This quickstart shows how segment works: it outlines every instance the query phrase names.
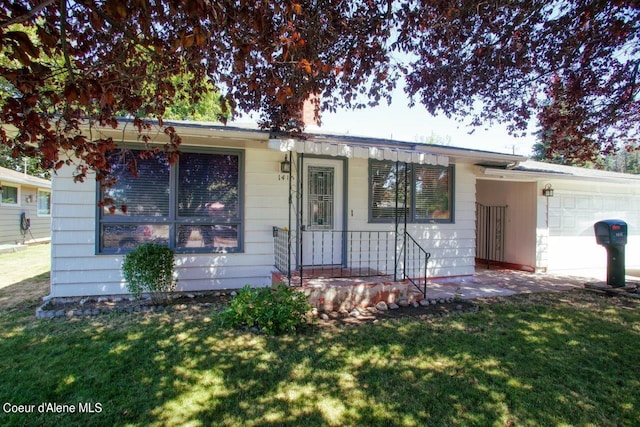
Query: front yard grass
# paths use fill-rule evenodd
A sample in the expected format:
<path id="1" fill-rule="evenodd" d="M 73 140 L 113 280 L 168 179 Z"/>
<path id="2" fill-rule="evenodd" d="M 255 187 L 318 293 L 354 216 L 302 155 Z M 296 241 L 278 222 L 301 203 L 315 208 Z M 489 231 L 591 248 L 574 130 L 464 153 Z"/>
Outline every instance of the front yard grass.
<path id="1" fill-rule="evenodd" d="M 17 252 L 0 254 L 0 310 L 9 309 L 15 309 L 25 304 L 29 305 L 35 301 L 42 302 L 42 298 L 49 293 L 50 249 L 50 243 L 30 246 Z"/>
<path id="2" fill-rule="evenodd" d="M 413 319 L 386 321 L 354 327 L 318 329 L 300 336 L 268 337 L 218 327 L 212 312 L 192 309 L 150 314 L 117 314 L 86 318 L 38 320 L 33 315 L 39 299 L 18 309 L 0 309 L 0 425 L 192 425 L 263 426 L 268 425 L 449 426 L 453 425 L 508 426 L 596 425 L 601 426 L 640 425 L 640 305 L 637 300 L 607 297 L 578 291 L 563 293 L 535 294 L 480 301 L 480 312 L 426 322 Z M 17 413 L 18 405 L 34 405 L 32 413 Z"/>
<path id="3" fill-rule="evenodd" d="M 0 288 L 12 285 L 29 278 L 49 272 L 50 268 L 50 244 L 41 244 L 37 245 L 29 246 L 26 249 L 11 253 L 4 253 L 0 254 Z"/>

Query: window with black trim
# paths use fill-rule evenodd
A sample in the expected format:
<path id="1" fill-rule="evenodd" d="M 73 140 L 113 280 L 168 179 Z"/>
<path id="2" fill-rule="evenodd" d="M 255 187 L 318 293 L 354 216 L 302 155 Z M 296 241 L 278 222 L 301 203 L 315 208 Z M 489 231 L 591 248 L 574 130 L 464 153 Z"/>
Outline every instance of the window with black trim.
<path id="1" fill-rule="evenodd" d="M 241 252 L 243 248 L 243 214 L 242 210 L 243 190 L 243 152 L 236 150 L 220 150 L 201 152 L 182 152 L 177 163 L 171 166 L 165 156 L 141 157 L 138 151 L 130 150 L 113 161 L 112 174 L 116 181 L 114 186 L 99 190 L 100 200 L 111 199 L 99 209 L 98 251 L 104 254 L 126 252 L 143 242 L 155 242 L 167 245 L 177 252 Z M 137 165 L 138 177 L 133 176 L 127 165 L 129 159 L 125 156 L 135 156 Z"/>
<path id="2" fill-rule="evenodd" d="M 369 222 L 393 222 L 397 216 L 402 222 L 406 216 L 408 222 L 437 222 L 450 223 L 454 222 L 453 210 L 453 184 L 454 166 L 423 165 L 419 164 L 399 163 L 388 161 L 370 160 L 369 166 Z"/>
<path id="3" fill-rule="evenodd" d="M 0 187 L 2 188 L 0 202 L 4 205 L 19 205 L 20 189 L 18 186 L 14 186 L 6 184 L 2 184 Z"/>

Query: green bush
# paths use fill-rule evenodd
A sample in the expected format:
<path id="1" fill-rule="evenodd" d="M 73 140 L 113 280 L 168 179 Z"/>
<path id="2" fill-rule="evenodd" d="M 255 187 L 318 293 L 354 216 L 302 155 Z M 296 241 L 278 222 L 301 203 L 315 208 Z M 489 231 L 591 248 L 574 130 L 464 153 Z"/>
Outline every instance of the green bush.
<path id="1" fill-rule="evenodd" d="M 123 276 L 127 282 L 127 288 L 132 295 L 138 298 L 144 293 L 148 293 L 154 303 L 161 304 L 168 302 L 170 293 L 176 288 L 176 282 L 173 277 L 174 263 L 174 254 L 172 250 L 165 246 L 153 243 L 142 243 L 126 255 L 122 267 Z"/>
<path id="2" fill-rule="evenodd" d="M 235 327 L 256 328 L 270 335 L 278 335 L 288 333 L 293 333 L 308 326 L 311 322 L 307 317 L 307 313 L 311 310 L 311 306 L 308 302 L 305 294 L 281 284 L 270 288 L 252 288 L 248 285 L 241 289 L 237 295 L 230 303 L 228 307 L 220 313 L 221 324 Z"/>

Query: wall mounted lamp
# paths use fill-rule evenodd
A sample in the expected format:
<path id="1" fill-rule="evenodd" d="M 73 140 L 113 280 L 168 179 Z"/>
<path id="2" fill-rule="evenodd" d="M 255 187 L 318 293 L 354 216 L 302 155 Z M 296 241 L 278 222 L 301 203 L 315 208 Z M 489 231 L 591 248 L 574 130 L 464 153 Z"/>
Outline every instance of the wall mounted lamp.
<path id="1" fill-rule="evenodd" d="M 33 196 L 31 195 L 27 195 L 25 199 L 26 203 L 31 203 L 33 200 Z"/>
<path id="2" fill-rule="evenodd" d="M 554 195 L 554 190 L 551 185 L 552 184 L 546 184 L 542 191 L 542 195 L 545 197 L 553 197 Z"/>
<path id="3" fill-rule="evenodd" d="M 287 158 L 285 154 L 285 159 L 280 164 L 280 169 L 281 173 L 290 173 L 291 171 L 291 163 Z"/>

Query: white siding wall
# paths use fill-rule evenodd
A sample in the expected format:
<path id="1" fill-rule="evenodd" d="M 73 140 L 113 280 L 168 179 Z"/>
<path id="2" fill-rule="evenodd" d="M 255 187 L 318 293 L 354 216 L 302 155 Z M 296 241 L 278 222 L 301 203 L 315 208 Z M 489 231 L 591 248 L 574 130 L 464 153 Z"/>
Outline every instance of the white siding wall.
<path id="1" fill-rule="evenodd" d="M 181 254 L 176 256 L 178 290 L 201 290 L 238 288 L 245 285 L 262 286 L 269 284 L 273 263 L 273 248 L 272 225 L 285 226 L 287 216 L 288 182 L 278 179 L 279 164 L 283 157 L 281 153 L 265 149 L 246 149 L 245 154 L 245 194 L 244 253 L 224 254 Z M 105 295 L 128 293 L 121 274 L 122 255 L 96 255 L 96 185 L 94 180 L 87 179 L 85 183 L 74 183 L 71 174 L 74 168 L 62 168 L 53 180 L 54 198 L 53 202 L 52 261 L 51 296 Z"/>
<path id="2" fill-rule="evenodd" d="M 455 168 L 455 224 L 408 224 L 408 231 L 421 245 L 425 250 L 431 253 L 428 272 L 429 277 L 436 277 L 470 275 L 474 274 L 475 256 L 475 175 L 471 166 L 459 163 Z M 353 230 L 394 230 L 394 224 L 368 224 L 368 159 L 350 159 L 348 163 L 348 197 L 347 210 L 348 229 Z"/>
<path id="3" fill-rule="evenodd" d="M 288 222 L 288 180 L 280 179 L 279 168 L 283 153 L 261 148 L 247 148 L 245 152 L 245 192 L 244 253 L 228 254 L 194 254 L 176 255 L 178 290 L 202 290 L 238 288 L 247 284 L 261 286 L 269 284 L 274 261 L 272 226 L 285 227 Z M 85 183 L 72 183 L 72 168 L 62 168 L 54 179 L 52 254 L 51 297 L 120 294 L 128 292 L 120 272 L 123 255 L 96 255 L 96 182 L 88 178 Z M 474 274 L 475 238 L 475 173 L 470 165 L 457 165 L 455 171 L 455 224 L 410 224 L 409 231 L 432 256 L 428 273 L 430 277 L 469 275 Z M 368 161 L 364 159 L 351 159 L 347 162 L 348 178 L 347 222 L 349 230 L 393 230 L 393 224 L 368 224 Z"/>
<path id="4" fill-rule="evenodd" d="M 539 238 L 543 240 L 547 232 L 546 203 L 549 203 L 547 251 L 539 257 L 546 260 L 549 272 L 571 274 L 579 274 L 605 279 L 603 275 L 606 270 L 606 249 L 596 244 L 593 228 L 595 222 L 606 219 L 619 219 L 627 222 L 629 231 L 628 243 L 625 249 L 627 269 L 640 267 L 640 192 L 636 186 L 590 182 L 567 181 L 545 181 L 538 184 L 539 195 L 545 184 L 551 183 L 555 191 L 554 196 L 547 200 L 543 196 L 538 196 Z"/>

